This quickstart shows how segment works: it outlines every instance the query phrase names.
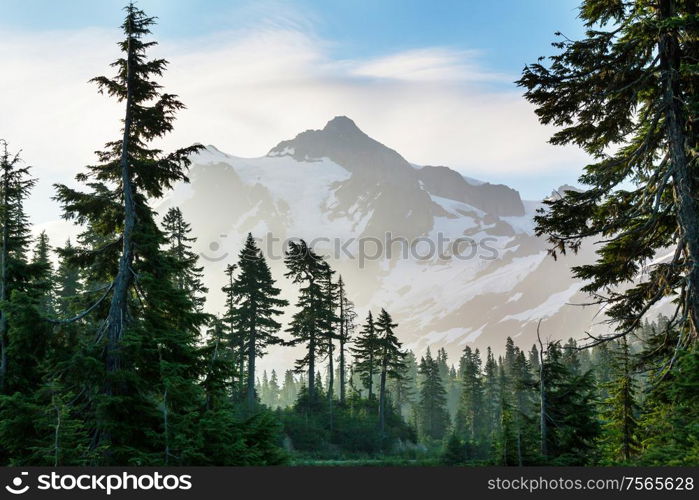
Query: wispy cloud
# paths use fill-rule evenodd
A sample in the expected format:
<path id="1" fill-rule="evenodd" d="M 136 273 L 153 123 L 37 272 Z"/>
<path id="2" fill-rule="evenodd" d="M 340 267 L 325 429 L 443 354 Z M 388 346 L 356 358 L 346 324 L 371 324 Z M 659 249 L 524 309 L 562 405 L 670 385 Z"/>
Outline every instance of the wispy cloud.
<path id="1" fill-rule="evenodd" d="M 338 60 L 332 57 L 332 41 L 319 39 L 298 20 L 288 26 L 267 22 L 258 27 L 201 38 L 164 42 L 155 51 L 172 62 L 164 82 L 168 91 L 177 93 L 189 108 L 180 114 L 174 133 L 163 142 L 164 148 L 201 142 L 240 156 L 263 156 L 274 144 L 308 128 L 318 128 L 338 113 L 352 117 L 367 133 L 403 154 L 409 162 L 454 166 L 466 174 L 487 179 L 489 175 L 532 173 L 577 168 L 583 160 L 581 154 L 565 148 L 555 148 L 545 143 L 552 131 L 538 124 L 532 109 L 513 86 L 502 85 L 513 77 L 489 71 L 481 53 L 438 47 L 427 47 L 364 60 Z M 0 80 L 0 137 L 25 150 L 25 158 L 36 167 L 35 173 L 44 180 L 31 205 L 41 221 L 55 218 L 55 206 L 48 202 L 51 182 L 64 181 L 94 159 L 92 152 L 118 133 L 122 111 L 116 103 L 97 94 L 87 81 L 95 75 L 112 73 L 108 65 L 117 55 L 117 30 L 84 30 L 68 32 L 31 33 L 0 32 L 3 42 L 0 48 L 3 76 Z"/>
<path id="2" fill-rule="evenodd" d="M 513 81 L 513 76 L 487 71 L 480 63 L 481 53 L 475 50 L 467 51 L 461 51 L 440 47 L 433 47 L 406 51 L 366 61 L 358 61 L 351 74 L 381 79 L 390 79 L 419 82 L 492 82 L 509 83 Z"/>

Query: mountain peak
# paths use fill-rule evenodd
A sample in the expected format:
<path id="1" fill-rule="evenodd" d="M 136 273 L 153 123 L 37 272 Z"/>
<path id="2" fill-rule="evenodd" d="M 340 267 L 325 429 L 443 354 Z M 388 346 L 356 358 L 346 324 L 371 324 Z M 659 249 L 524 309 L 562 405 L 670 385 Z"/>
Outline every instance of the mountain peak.
<path id="1" fill-rule="evenodd" d="M 354 121 L 346 116 L 342 115 L 343 116 L 337 116 L 330 120 L 325 126 L 323 130 L 326 132 L 355 133 L 362 133 Z"/>

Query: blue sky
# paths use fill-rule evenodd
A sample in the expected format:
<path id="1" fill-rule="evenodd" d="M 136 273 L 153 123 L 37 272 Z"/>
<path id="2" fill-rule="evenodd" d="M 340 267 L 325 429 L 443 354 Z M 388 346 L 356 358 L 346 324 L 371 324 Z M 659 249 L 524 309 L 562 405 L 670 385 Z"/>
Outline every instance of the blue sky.
<path id="1" fill-rule="evenodd" d="M 248 26 L 265 18 L 281 23 L 283 17 L 274 13 L 293 10 L 309 22 L 306 26 L 321 37 L 334 42 L 333 53 L 340 58 L 365 57 L 395 51 L 435 45 L 481 50 L 485 52 L 490 67 L 498 71 L 518 72 L 523 65 L 550 51 L 549 46 L 555 31 L 560 31 L 572 38 L 582 33 L 581 24 L 576 20 L 578 0 L 342 0 L 310 0 L 276 1 L 254 0 L 141 0 L 136 3 L 148 13 L 157 14 L 159 19 L 158 34 L 163 37 L 176 38 L 196 36 Z M 8 28 L 29 30 L 74 29 L 89 27 L 113 28 L 125 2 L 121 0 L 3 0 L 0 25 Z"/>
<path id="2" fill-rule="evenodd" d="M 449 165 L 470 176 L 515 187 L 528 199 L 539 199 L 563 183 L 574 183 L 585 161 L 579 152 L 545 144 L 552 131 L 539 126 L 531 108 L 521 97 L 521 91 L 513 83 L 525 64 L 550 53 L 555 30 L 575 39 L 583 32 L 577 17 L 578 0 L 293 0 L 141 0 L 136 3 L 149 14 L 160 18 L 153 32 L 170 64 L 166 90 L 180 94 L 188 107 L 178 121 L 172 144 L 203 142 L 240 156 L 260 156 L 280 141 L 308 128 L 321 128 L 333 115 L 350 115 L 366 133 L 397 150 L 413 163 Z M 0 0 L 0 53 L 7 71 L 1 89 L 8 98 L 0 122 L 0 135 L 21 146 L 43 180 L 35 197 L 45 201 L 51 194 L 51 183 L 70 177 L 93 158 L 91 153 L 110 138 L 120 112 L 85 83 L 92 76 L 105 72 L 113 59 L 124 0 Z M 55 207 L 35 202 L 39 220 L 54 217 Z M 22 117 L 32 115 L 32 105 L 43 118 L 38 122 Z M 59 99 L 66 104 L 48 112 Z M 75 136 L 83 139 L 76 149 Z"/>

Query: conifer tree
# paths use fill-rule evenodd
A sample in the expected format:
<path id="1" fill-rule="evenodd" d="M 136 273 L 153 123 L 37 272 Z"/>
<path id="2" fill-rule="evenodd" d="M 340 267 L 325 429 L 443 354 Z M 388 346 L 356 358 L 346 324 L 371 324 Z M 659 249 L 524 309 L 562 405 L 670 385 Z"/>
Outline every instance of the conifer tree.
<path id="1" fill-rule="evenodd" d="M 420 395 L 418 404 L 419 410 L 419 423 L 422 435 L 433 440 L 440 440 L 444 437 L 449 425 L 449 417 L 446 405 L 446 393 L 442 378 L 439 372 L 439 365 L 436 359 L 432 358 L 429 348 L 426 354 L 420 361 L 419 372 L 422 377 L 422 381 L 420 389 Z"/>
<path id="2" fill-rule="evenodd" d="M 324 270 L 322 282 L 322 291 L 324 296 L 325 302 L 322 312 L 322 323 L 325 328 L 323 334 L 325 345 L 324 350 L 326 354 L 328 362 L 327 379 L 327 397 L 329 405 L 331 423 L 333 416 L 333 408 L 332 410 L 334 387 L 334 341 L 340 338 L 341 334 L 339 330 L 342 328 L 340 317 L 337 316 L 336 311 L 339 303 L 339 299 L 337 285 L 333 280 L 334 272 L 326 262 L 324 262 Z"/>
<path id="3" fill-rule="evenodd" d="M 246 357 L 245 340 L 245 332 L 235 327 L 236 315 L 235 311 L 236 299 L 233 287 L 235 280 L 235 273 L 238 268 L 238 264 L 230 264 L 225 267 L 226 283 L 221 289 L 225 295 L 225 311 L 223 316 L 223 320 L 228 328 L 228 343 L 233 352 L 233 362 L 236 366 L 235 370 L 236 376 L 236 384 L 233 386 L 232 395 L 234 399 L 241 399 L 245 394 L 245 361 Z"/>
<path id="4" fill-rule="evenodd" d="M 534 418 L 535 408 L 533 398 L 534 379 L 523 351 L 516 349 L 512 366 L 510 370 L 510 380 L 514 403 L 514 425 L 516 454 L 517 458 L 516 465 L 522 465 L 526 462 L 531 462 L 535 456 L 536 442 L 536 422 Z"/>
<path id="5" fill-rule="evenodd" d="M 95 431 L 91 446 L 102 449 L 101 463 L 122 463 L 129 460 L 147 463 L 155 461 L 186 460 L 186 439 L 195 440 L 187 423 L 198 404 L 199 353 L 197 347 L 198 330 L 206 322 L 206 316 L 198 312 L 190 297 L 175 285 L 182 265 L 165 252 L 166 237 L 157 224 L 150 202 L 160 197 L 177 181 L 185 181 L 189 158 L 200 146 L 192 146 L 167 154 L 148 144 L 172 131 L 176 112 L 184 107 L 173 94 L 163 93 L 155 79 L 163 74 L 167 64 L 163 59 L 147 59 L 146 53 L 156 42 L 144 40 L 155 20 L 130 3 L 122 27 L 125 37 L 119 45 L 123 55 L 113 64 L 117 75 L 112 78 L 101 76 L 93 79 L 100 91 L 113 97 L 125 107 L 121 138 L 108 143 L 97 155 L 99 162 L 77 176 L 75 180 L 86 185 L 86 192 L 58 184 L 56 198 L 63 206 L 65 218 L 85 225 L 86 229 L 81 238 L 83 245 L 69 257 L 86 272 L 88 282 L 105 284 L 105 294 L 83 313 L 95 315 L 97 344 L 85 354 L 103 361 L 105 370 L 101 372 L 92 365 L 91 373 L 74 384 L 84 384 L 87 379 L 98 387 L 98 396 L 92 390 L 81 393 L 91 411 Z"/>
<path id="6" fill-rule="evenodd" d="M 51 253 L 52 249 L 46 232 L 42 231 L 37 238 L 32 258 L 31 264 L 33 268 L 32 284 L 41 296 L 40 301 L 40 308 L 44 314 L 50 314 L 53 312 L 54 300 L 54 283 L 53 266 L 51 260 Z"/>
<path id="7" fill-rule="evenodd" d="M 327 263 L 310 248 L 305 241 L 290 242 L 285 258 L 285 263 L 288 270 L 285 276 L 291 278 L 292 282 L 301 285 L 297 303 L 298 311 L 294 314 L 288 330 L 292 337 L 290 345 L 304 344 L 306 349 L 306 355 L 295 363 L 297 372 L 307 371 L 307 377 L 309 405 L 313 405 L 317 392 L 315 384 L 318 358 L 327 352 L 327 343 L 323 336 L 329 329 L 326 321 L 328 317 L 326 313 L 327 301 L 323 288 L 323 281 L 327 276 Z"/>
<path id="8" fill-rule="evenodd" d="M 546 202 L 547 210 L 536 218 L 538 235 L 547 234 L 554 255 L 570 250 L 577 252 L 586 238 L 595 237 L 602 240 L 594 263 L 573 268 L 575 276 L 588 282 L 582 290 L 594 294 L 618 329 L 609 338 L 624 336 L 637 329 L 647 311 L 665 297 L 677 298 L 677 319 L 688 332 L 680 346 L 696 341 L 699 324 L 699 186 L 696 151 L 699 144 L 696 81 L 696 2 L 676 0 L 613 2 L 605 0 L 583 0 L 579 13 L 587 29 L 584 39 L 576 41 L 563 37 L 553 45 L 560 51 L 546 63 L 540 62 L 527 66 L 518 84 L 526 89 L 525 97 L 536 106 L 540 122 L 561 128 L 549 141 L 557 145 L 574 144 L 584 149 L 593 159 L 579 180 L 585 187 L 584 191 L 570 190 Z M 676 250 L 667 261 L 646 265 L 667 248 Z"/>
<path id="9" fill-rule="evenodd" d="M 255 382 L 256 359 L 264 355 L 268 346 L 283 343 L 278 333 L 282 325 L 274 319 L 283 313 L 281 309 L 289 303 L 285 300 L 278 298 L 281 292 L 276 286 L 269 267 L 250 232 L 239 255 L 238 267 L 240 271 L 233 281 L 231 288 L 234 304 L 231 321 L 238 338 L 242 338 L 245 350 L 247 370 L 246 399 L 249 412 L 256 406 Z"/>
<path id="10" fill-rule="evenodd" d="M 515 425 L 516 417 L 516 410 L 514 398 L 515 395 L 511 385 L 511 379 L 507 373 L 505 364 L 501 358 L 498 367 L 498 387 L 499 391 L 498 410 L 499 419 L 497 423 L 496 462 L 502 465 L 514 465 L 521 461 L 521 454 L 518 453 L 518 445 Z"/>
<path id="11" fill-rule="evenodd" d="M 637 431 L 638 427 L 637 417 L 638 407 L 636 400 L 637 385 L 632 370 L 632 358 L 627 340 L 625 336 L 615 343 L 614 364 L 613 363 L 614 380 L 606 385 L 610 396 L 604 401 L 602 415 L 605 421 L 603 428 L 603 440 L 608 456 L 613 462 L 620 460 L 628 463 L 637 452 L 639 447 Z"/>
<path id="12" fill-rule="evenodd" d="M 462 434 L 466 442 L 468 458 L 481 458 L 481 449 L 483 445 L 484 428 L 486 424 L 483 403 L 483 385 L 481 375 L 481 362 L 479 350 L 472 351 L 467 345 L 464 350 L 460 363 L 460 372 L 463 380 L 461 398 L 455 424 L 456 431 Z"/>
<path id="13" fill-rule="evenodd" d="M 267 403 L 270 407 L 274 409 L 280 406 L 280 389 L 278 378 L 276 371 L 273 369 L 270 376 L 269 385 L 269 394 Z"/>
<path id="14" fill-rule="evenodd" d="M 354 371 L 361 377 L 362 383 L 368 391 L 368 399 L 374 398 L 373 389 L 374 376 L 378 373 L 379 342 L 372 313 L 369 311 L 365 322 L 355 342 L 355 346 L 351 349 L 355 357 Z"/>
<path id="15" fill-rule="evenodd" d="M 347 361 L 346 357 L 348 346 L 352 339 L 352 335 L 355 328 L 356 314 L 353 302 L 348 299 L 347 296 L 344 282 L 340 276 L 337 283 L 337 287 L 339 311 L 339 333 L 338 337 L 339 345 L 339 382 L 340 388 L 339 395 L 341 404 L 345 404 L 346 394 L 346 375 Z"/>
<path id="16" fill-rule="evenodd" d="M 417 378 L 418 374 L 418 365 L 413 351 L 407 351 L 404 361 L 405 365 L 400 378 L 392 379 L 389 387 L 389 391 L 392 401 L 400 415 L 407 421 L 415 418 L 415 412 L 416 398 L 418 394 Z"/>
<path id="17" fill-rule="evenodd" d="M 398 325 L 394 323 L 389 313 L 382 309 L 375 323 L 375 333 L 377 338 L 378 354 L 378 362 L 380 369 L 379 425 L 380 432 L 383 434 L 385 427 L 385 419 L 387 400 L 386 384 L 388 379 L 396 379 L 401 378 L 406 366 L 404 360 L 406 355 L 401 349 L 402 345 L 398 340 L 395 333 L 395 329 Z"/>
<path id="18" fill-rule="evenodd" d="M 295 379 L 293 370 L 286 370 L 282 386 L 280 398 L 280 406 L 285 408 L 290 406 L 296 401 L 298 394 L 297 383 Z"/>
<path id="19" fill-rule="evenodd" d="M 24 203 L 37 181 L 29 175 L 30 167 L 23 166 L 19 154 L 10 154 L 6 141 L 0 139 L 0 299 L 0 394 L 11 392 L 10 370 L 9 365 L 11 361 L 9 356 L 11 327 L 8 320 L 7 304 L 15 290 L 26 290 L 26 282 L 30 274 L 27 259 L 28 246 L 30 239 L 30 231 L 24 207 Z"/>
<path id="20" fill-rule="evenodd" d="M 491 447 L 488 451 L 489 455 L 494 454 L 494 446 L 497 441 L 497 437 L 499 430 L 499 424 L 501 420 L 501 412 L 500 389 L 498 377 L 498 368 L 497 363 L 490 347 L 487 348 L 483 377 L 483 409 L 486 426 L 486 438 Z"/>
<path id="21" fill-rule="evenodd" d="M 674 352 L 681 333 L 678 328 L 667 330 L 667 325 L 660 323 L 655 326 L 647 339 L 647 344 L 640 356 L 642 367 L 647 370 L 650 383 L 647 388 L 640 417 L 638 434 L 641 438 L 640 463 L 644 465 L 659 466 L 671 464 L 678 465 L 696 466 L 699 453 L 699 402 L 699 352 L 696 345 L 685 351 L 677 352 L 675 362 L 670 366 L 658 365 L 657 358 L 670 360 Z"/>
<path id="22" fill-rule="evenodd" d="M 234 362 L 234 353 L 228 341 L 224 321 L 216 316 L 210 323 L 207 342 L 202 354 L 206 366 L 204 374 L 203 385 L 206 399 L 205 404 L 206 409 L 211 411 L 227 407 L 233 390 L 233 386 L 236 374 L 236 366 Z"/>
<path id="23" fill-rule="evenodd" d="M 74 254 L 74 249 L 70 239 L 65 242 L 64 250 L 58 249 L 59 260 L 57 269 L 55 274 L 56 292 L 56 307 L 58 314 L 62 317 L 67 317 L 77 313 L 78 301 L 78 296 L 82 291 L 82 286 L 80 272 L 79 268 L 70 261 L 65 255 L 69 256 Z"/>
<path id="24" fill-rule="evenodd" d="M 546 420 L 546 452 L 552 462 L 559 465 L 584 465 L 594 460 L 593 454 L 595 442 L 599 436 L 600 426 L 595 413 L 595 384 L 591 372 L 577 374 L 563 363 L 562 349 L 558 341 L 548 344 L 542 372 L 545 381 L 546 395 L 546 403 L 544 416 Z"/>
<path id="25" fill-rule="evenodd" d="M 452 432 L 447 442 L 443 453 L 440 460 L 443 465 L 450 466 L 460 465 L 464 463 L 465 459 L 464 445 L 456 432 Z"/>
<path id="26" fill-rule="evenodd" d="M 176 275 L 176 286 L 187 293 L 198 311 L 202 311 L 206 299 L 205 296 L 208 290 L 204 285 L 202 279 L 204 267 L 198 266 L 199 256 L 191 250 L 193 244 L 197 239 L 190 236 L 192 230 L 190 224 L 185 221 L 181 210 L 177 207 L 171 207 L 163 218 L 163 229 L 169 245 L 168 252 L 182 267 L 181 272 Z"/>

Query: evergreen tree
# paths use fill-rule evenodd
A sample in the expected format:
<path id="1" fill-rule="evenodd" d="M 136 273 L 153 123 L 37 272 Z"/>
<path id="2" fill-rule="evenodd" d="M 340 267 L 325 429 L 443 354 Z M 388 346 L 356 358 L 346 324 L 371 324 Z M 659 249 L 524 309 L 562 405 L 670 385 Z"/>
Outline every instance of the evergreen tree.
<path id="1" fill-rule="evenodd" d="M 636 417 L 638 410 L 636 399 L 636 384 L 632 371 L 632 361 L 628 343 L 626 338 L 621 338 L 617 344 L 613 368 L 616 378 L 608 384 L 609 396 L 604 402 L 602 415 L 605 421 L 603 428 L 603 438 L 604 446 L 607 450 L 606 454 L 613 464 L 620 460 L 628 463 L 637 452 L 639 447 L 637 432 L 638 424 Z"/>
<path id="2" fill-rule="evenodd" d="M 404 361 L 405 366 L 401 373 L 401 377 L 390 380 L 389 389 L 393 403 L 399 413 L 405 421 L 415 420 L 415 413 L 416 397 L 418 393 L 417 377 L 418 375 L 418 366 L 416 358 L 412 351 L 407 351 Z"/>
<path id="3" fill-rule="evenodd" d="M 206 399 L 205 406 L 207 410 L 216 410 L 227 405 L 233 390 L 234 379 L 236 375 L 235 370 L 234 355 L 227 338 L 225 325 L 221 318 L 216 317 L 211 321 L 206 346 L 202 352 L 206 365 L 203 384 Z"/>
<path id="4" fill-rule="evenodd" d="M 504 465 L 508 465 L 521 464 L 521 455 L 519 455 L 516 427 L 516 408 L 514 399 L 515 395 L 511 385 L 511 379 L 507 372 L 505 364 L 501 359 L 498 365 L 498 385 L 499 393 L 497 413 L 499 417 L 497 428 L 497 434 L 495 446 L 496 452 L 496 457 L 495 462 Z"/>
<path id="5" fill-rule="evenodd" d="M 83 290 L 79 268 L 70 262 L 69 258 L 66 257 L 74 254 L 74 249 L 69 239 L 64 246 L 65 253 L 60 249 L 58 250 L 59 258 L 58 266 L 55 274 L 56 292 L 56 306 L 57 312 L 62 318 L 77 313 L 78 307 L 78 296 Z"/>
<path id="6" fill-rule="evenodd" d="M 296 400 L 298 396 L 298 391 L 297 382 L 294 377 L 294 372 L 291 370 L 286 370 L 280 396 L 280 406 L 285 408 L 291 406 Z"/>
<path id="7" fill-rule="evenodd" d="M 460 465 L 465 462 L 465 457 L 464 446 L 456 432 L 452 432 L 450 436 L 440 460 L 443 465 L 451 466 Z"/>
<path id="8" fill-rule="evenodd" d="M 500 390 L 498 378 L 498 367 L 494 356 L 490 347 L 487 348 L 483 377 L 483 409 L 486 428 L 487 439 L 490 444 L 489 454 L 492 455 L 494 451 L 493 446 L 496 443 L 499 424 L 501 418 L 500 409 Z"/>
<path id="9" fill-rule="evenodd" d="M 339 311 L 339 326 L 340 326 L 338 338 L 339 342 L 339 382 L 340 388 L 339 395 L 340 403 L 344 405 L 346 397 L 346 375 L 347 361 L 346 357 L 348 346 L 352 339 L 352 335 L 355 329 L 356 315 L 353 303 L 347 298 L 345 284 L 340 275 L 337 283 L 337 287 Z"/>
<path id="10" fill-rule="evenodd" d="M 644 391 L 639 420 L 640 453 L 639 462 L 644 465 L 697 465 L 699 456 L 699 376 L 699 356 L 695 345 L 686 350 L 676 348 L 682 336 L 682 330 L 671 327 L 672 322 L 665 318 L 659 318 L 656 324 L 651 326 L 644 339 L 644 348 L 639 355 L 639 367 L 648 375 L 648 384 Z"/>
<path id="11" fill-rule="evenodd" d="M 339 303 L 339 298 L 337 285 L 333 280 L 334 272 L 326 262 L 324 262 L 324 270 L 322 282 L 322 290 L 324 297 L 324 306 L 322 310 L 322 324 L 324 328 L 323 336 L 325 344 L 324 350 L 328 361 L 327 374 L 327 397 L 330 413 L 331 428 L 332 430 L 333 412 L 334 382 L 334 354 L 335 348 L 334 341 L 341 337 L 340 329 L 342 328 L 340 317 L 335 313 Z"/>
<path id="12" fill-rule="evenodd" d="M 379 409 L 379 428 L 382 436 L 385 428 L 387 398 L 386 385 L 388 379 L 396 379 L 401 378 L 402 374 L 406 367 L 404 360 L 406 355 L 401 349 L 402 345 L 398 340 L 395 333 L 395 329 L 398 325 L 394 323 L 389 313 L 382 309 L 375 323 L 375 333 L 377 338 L 378 356 L 377 360 L 380 368 L 380 386 Z"/>
<path id="13" fill-rule="evenodd" d="M 526 67 L 518 84 L 526 89 L 525 97 L 536 106 L 540 122 L 562 128 L 549 141 L 557 145 L 576 144 L 594 158 L 579 180 L 587 188 L 582 191 L 570 190 L 545 202 L 548 209 L 536 218 L 538 235 L 547 234 L 554 255 L 571 250 L 577 252 L 585 238 L 596 237 L 602 239 L 596 263 L 574 267 L 574 275 L 588 282 L 582 290 L 594 294 L 598 302 L 606 304 L 605 313 L 618 324 L 614 337 L 625 336 L 639 327 L 646 312 L 665 297 L 676 297 L 679 318 L 695 342 L 699 323 L 699 180 L 695 173 L 699 140 L 696 72 L 697 34 L 695 1 L 674 0 L 615 2 L 603 0 L 583 0 L 579 14 L 588 30 L 584 39 L 575 41 L 563 38 L 554 45 L 560 52 L 550 58 L 549 66 L 540 62 Z M 647 267 L 647 263 L 668 248 L 676 250 L 670 259 Z M 630 285 L 619 290 L 618 284 Z"/>
<path id="14" fill-rule="evenodd" d="M 516 465 L 524 465 L 525 462 L 531 463 L 536 455 L 536 419 L 534 418 L 535 406 L 533 399 L 533 390 L 535 383 L 529 365 L 522 350 L 516 349 L 510 372 L 510 385 L 513 395 L 514 413 L 513 411 L 516 455 Z"/>
<path id="15" fill-rule="evenodd" d="M 355 360 L 354 370 L 361 378 L 362 383 L 368 391 L 368 399 L 374 398 L 373 389 L 374 376 L 378 373 L 379 341 L 375 328 L 375 323 L 371 311 L 369 311 L 365 322 L 355 342 L 355 346 L 352 349 Z"/>
<path id="16" fill-rule="evenodd" d="M 169 245 L 168 252 L 182 267 L 181 273 L 176 276 L 176 286 L 189 294 L 191 300 L 198 311 L 202 311 L 205 301 L 205 296 L 208 290 L 204 285 L 202 279 L 204 267 L 198 266 L 199 256 L 191 250 L 193 244 L 197 239 L 191 236 L 191 226 L 186 222 L 180 209 L 174 206 L 168 210 L 163 220 L 163 228 Z"/>
<path id="17" fill-rule="evenodd" d="M 155 20 L 129 3 L 122 28 L 126 38 L 118 45 L 124 55 L 114 63 L 116 77 L 95 77 L 99 90 L 116 98 L 125 108 L 121 138 L 108 143 L 98 154 L 99 163 L 75 178 L 86 185 L 88 191 L 81 191 L 58 184 L 56 199 L 63 205 L 65 218 L 83 224 L 82 245 L 65 257 L 85 271 L 88 282 L 106 284 L 106 293 L 83 313 L 92 313 L 97 331 L 87 335 L 97 339 L 95 344 L 84 341 L 84 350 L 66 373 L 68 389 L 88 386 L 86 390 L 77 390 L 89 427 L 94 429 L 91 448 L 101 450 L 99 462 L 105 464 L 136 463 L 186 463 L 195 461 L 195 448 L 201 441 L 191 420 L 199 418 L 201 365 L 198 344 L 199 328 L 205 324 L 207 317 L 198 311 L 189 294 L 176 286 L 183 265 L 166 252 L 167 236 L 157 225 L 151 203 L 179 181 L 185 181 L 190 157 L 200 146 L 187 147 L 166 155 L 148 144 L 172 131 L 176 112 L 184 107 L 173 94 L 163 93 L 155 78 L 161 76 L 167 64 L 163 59 L 147 59 L 145 52 L 156 43 L 144 40 Z M 104 364 L 99 370 L 97 360 Z"/>
<path id="18" fill-rule="evenodd" d="M 233 286 L 235 279 L 235 272 L 238 268 L 238 264 L 230 264 L 225 267 L 226 283 L 221 289 L 224 293 L 226 298 L 225 303 L 225 309 L 223 320 L 228 328 L 228 343 L 233 352 L 233 362 L 236 366 L 236 383 L 232 388 L 232 396 L 236 399 L 241 399 L 245 393 L 245 364 L 246 354 L 245 333 L 243 330 L 236 328 L 236 299 Z"/>
<path id="19" fill-rule="evenodd" d="M 231 290 L 235 304 L 231 316 L 232 325 L 237 334 L 237 338 L 242 338 L 245 348 L 247 371 L 247 380 L 246 399 L 249 412 L 256 406 L 255 383 L 255 373 L 256 359 L 264 355 L 268 346 L 282 343 L 282 339 L 277 335 L 281 326 L 275 318 L 283 313 L 281 308 L 287 305 L 288 301 L 277 298 L 282 291 L 275 286 L 275 281 L 272 277 L 270 269 L 250 233 L 239 255 L 238 267 L 240 271 L 232 283 Z"/>
<path id="20" fill-rule="evenodd" d="M 594 461 L 593 453 L 595 442 L 599 435 L 600 426 L 595 413 L 595 384 L 591 371 L 578 375 L 563 363 L 563 356 L 560 344 L 556 342 L 548 345 L 542 371 L 545 383 L 546 401 L 544 416 L 546 420 L 546 456 L 556 465 L 584 465 Z"/>
<path id="21" fill-rule="evenodd" d="M 51 248 L 48 237 L 45 231 L 42 231 L 37 238 L 31 263 L 33 269 L 32 284 L 40 295 L 40 308 L 44 314 L 52 314 L 55 299 L 54 294 L 54 277 L 53 266 L 51 262 Z"/>
<path id="22" fill-rule="evenodd" d="M 419 423 L 420 433 L 427 438 L 433 440 L 440 440 L 444 437 L 449 426 L 449 417 L 446 405 L 446 393 L 442 379 L 439 372 L 439 365 L 436 359 L 433 359 L 428 348 L 426 355 L 420 360 L 419 372 L 422 376 L 422 380 L 418 405 L 419 409 Z"/>
<path id="23" fill-rule="evenodd" d="M 292 279 L 293 283 L 301 285 L 297 304 L 298 311 L 294 314 L 288 330 L 292 337 L 290 345 L 305 344 L 307 354 L 296 362 L 296 370 L 300 372 L 305 369 L 307 373 L 308 393 L 308 404 L 313 405 L 317 393 L 315 380 L 318 358 L 327 352 L 327 343 L 323 337 L 329 329 L 325 322 L 328 317 L 326 312 L 327 300 L 323 288 L 323 281 L 327 276 L 327 263 L 319 256 L 302 239 L 298 243 L 291 241 L 284 260 L 288 270 L 285 276 Z"/>
<path id="24" fill-rule="evenodd" d="M 466 443 L 468 459 L 481 458 L 484 445 L 484 438 L 486 422 L 483 401 L 483 384 L 481 374 L 481 362 L 479 350 L 472 351 L 468 345 L 464 350 L 460 364 L 460 372 L 463 380 L 460 404 L 457 413 L 455 428 L 457 432 L 464 436 Z"/>
<path id="25" fill-rule="evenodd" d="M 269 392 L 268 394 L 267 405 L 274 409 L 280 407 L 280 393 L 281 389 L 279 385 L 278 377 L 276 371 L 277 370 L 272 370 L 271 375 L 269 382 Z"/>
<path id="26" fill-rule="evenodd" d="M 30 273 L 27 257 L 30 232 L 28 221 L 24 208 L 24 203 L 37 181 L 29 175 L 29 167 L 23 166 L 19 154 L 11 154 L 5 141 L 0 139 L 0 221 L 0 301 L 0 394 L 12 393 L 13 389 L 10 370 L 11 326 L 8 320 L 7 304 L 12 297 L 14 291 L 26 291 L 27 283 Z"/>

